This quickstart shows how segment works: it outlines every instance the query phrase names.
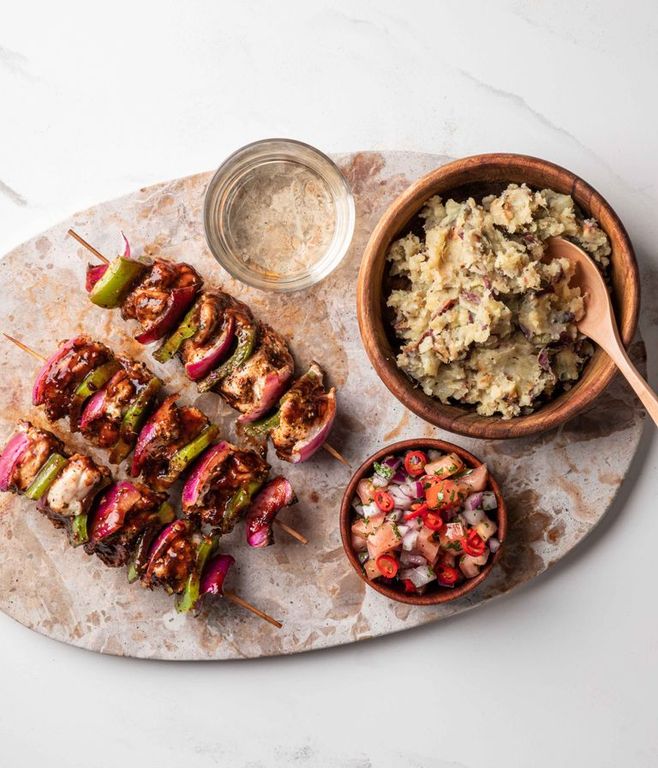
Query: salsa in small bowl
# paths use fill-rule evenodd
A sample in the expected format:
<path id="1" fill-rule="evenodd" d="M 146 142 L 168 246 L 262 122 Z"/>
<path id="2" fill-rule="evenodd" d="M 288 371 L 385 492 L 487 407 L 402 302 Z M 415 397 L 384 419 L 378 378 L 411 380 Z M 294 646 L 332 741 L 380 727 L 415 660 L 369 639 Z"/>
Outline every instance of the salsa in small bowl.
<path id="1" fill-rule="evenodd" d="M 498 559 L 506 533 L 507 518 L 505 505 L 499 486 L 484 463 L 457 445 L 439 440 L 423 438 L 399 442 L 384 448 L 365 461 L 354 475 L 343 497 L 340 520 L 342 541 L 349 560 L 359 575 L 373 588 L 391 599 L 418 605 L 436 604 L 453 600 L 471 591 L 485 579 Z"/>

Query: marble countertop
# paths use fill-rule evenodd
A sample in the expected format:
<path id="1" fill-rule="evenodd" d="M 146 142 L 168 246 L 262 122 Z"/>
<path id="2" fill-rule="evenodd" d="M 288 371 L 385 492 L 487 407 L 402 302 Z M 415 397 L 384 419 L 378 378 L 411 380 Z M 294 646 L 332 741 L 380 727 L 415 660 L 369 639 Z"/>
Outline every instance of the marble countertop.
<path id="1" fill-rule="evenodd" d="M 78 210 L 158 181 L 213 168 L 235 147 L 274 134 L 302 139 L 333 153 L 358 149 L 400 149 L 458 156 L 487 151 L 515 151 L 542 156 L 572 169 L 600 190 L 621 215 L 636 247 L 643 277 L 643 332 L 649 351 L 649 371 L 655 373 L 658 217 L 656 175 L 658 113 L 652 96 L 658 57 L 655 45 L 658 12 L 647 3 L 487 2 L 456 3 L 342 2 L 116 2 L 106 8 L 65 0 L 49 5 L 26 0 L 5 13 L 0 28 L 0 222 L 0 254 Z M 0 615 L 1 658 L 0 753 L 11 768 L 45 763 L 55 768 L 110 767 L 128 760 L 146 765 L 355 768 L 496 768 L 500 766 L 654 766 L 658 762 L 655 699 L 658 682 L 658 622 L 654 596 L 653 536 L 658 533 L 656 506 L 658 448 L 650 427 L 612 510 L 595 534 L 549 574 L 496 603 L 450 621 L 381 640 L 314 654 L 253 662 L 164 664 L 103 657 L 53 643 Z"/>

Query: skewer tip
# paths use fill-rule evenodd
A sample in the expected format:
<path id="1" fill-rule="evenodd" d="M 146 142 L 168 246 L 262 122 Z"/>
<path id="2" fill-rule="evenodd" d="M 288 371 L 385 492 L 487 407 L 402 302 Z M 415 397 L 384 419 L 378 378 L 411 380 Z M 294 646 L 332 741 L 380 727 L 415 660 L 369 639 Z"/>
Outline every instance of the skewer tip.
<path id="1" fill-rule="evenodd" d="M 260 618 L 268 622 L 280 630 L 283 626 L 283 624 L 275 619 L 273 617 L 257 608 L 233 592 L 232 591 L 224 590 L 224 597 L 231 602 L 248 610 Z"/>
<path id="2" fill-rule="evenodd" d="M 39 361 L 45 362 L 47 358 L 35 350 L 26 345 L 18 339 L 2 331 L 3 336 L 25 352 L 29 354 Z"/>
<path id="3" fill-rule="evenodd" d="M 336 449 L 332 447 L 329 443 L 325 442 L 323 445 L 324 450 L 328 452 L 330 455 L 343 464 L 350 469 L 350 464 Z"/>
<path id="4" fill-rule="evenodd" d="M 307 545 L 309 540 L 296 530 L 290 526 L 283 522 L 277 518 L 275 518 L 274 523 L 276 524 L 284 531 L 301 543 Z"/>

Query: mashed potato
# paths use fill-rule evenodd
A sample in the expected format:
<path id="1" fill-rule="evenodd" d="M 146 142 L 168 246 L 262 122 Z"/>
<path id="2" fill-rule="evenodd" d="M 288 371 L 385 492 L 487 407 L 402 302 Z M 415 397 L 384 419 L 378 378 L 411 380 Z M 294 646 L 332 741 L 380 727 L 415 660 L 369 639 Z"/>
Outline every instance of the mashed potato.
<path id="1" fill-rule="evenodd" d="M 557 259 L 544 264 L 545 240 L 558 234 L 572 239 L 590 254 L 605 274 L 609 265 L 610 241 L 595 220 L 582 218 L 571 197 L 551 190 L 533 191 L 525 185 L 510 184 L 501 195 L 485 197 L 479 205 L 472 198 L 460 203 L 435 196 L 428 201 L 420 214 L 424 221 L 424 238 L 411 233 L 393 243 L 387 255 L 391 276 L 403 286 L 392 290 L 386 301 L 395 315 L 394 328 L 402 346 L 396 363 L 427 392 L 444 403 L 471 404 L 482 415 L 502 414 L 505 419 L 531 412 L 538 402 L 551 396 L 559 385 L 566 389 L 576 379 L 594 349 L 575 327 L 585 308 L 579 289 L 569 287 L 572 270 L 569 260 Z"/>

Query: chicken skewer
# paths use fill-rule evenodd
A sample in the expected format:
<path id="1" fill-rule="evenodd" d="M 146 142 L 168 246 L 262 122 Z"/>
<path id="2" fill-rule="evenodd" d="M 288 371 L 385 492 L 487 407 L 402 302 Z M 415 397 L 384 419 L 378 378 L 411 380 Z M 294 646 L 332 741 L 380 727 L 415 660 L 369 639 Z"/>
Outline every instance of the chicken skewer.
<path id="1" fill-rule="evenodd" d="M 83 545 L 87 554 L 96 555 L 109 567 L 129 566 L 129 582 L 140 580 L 145 588 L 163 587 L 168 593 L 179 596 L 178 611 L 193 611 L 204 595 L 221 595 L 279 628 L 281 623 L 232 592 L 223 590 L 224 579 L 234 560 L 231 556 L 216 553 L 216 540 L 204 535 L 187 520 L 175 519 L 174 511 L 164 494 L 155 492 L 146 485 L 125 481 L 113 481 L 110 471 L 84 454 L 68 452 L 61 441 L 51 433 L 33 426 L 30 422 L 22 421 L 0 455 L 0 491 L 23 495 L 37 503 L 39 511 L 46 515 L 57 528 L 65 529 L 73 546 Z"/>
<path id="2" fill-rule="evenodd" d="M 5 337 L 31 356 L 46 363 L 35 383 L 33 403 L 45 405 L 49 419 L 56 420 L 74 409 L 70 406 L 85 383 L 96 376 L 94 394 L 86 390 L 88 399 L 78 403 L 79 420 L 71 418 L 73 432 L 80 428 L 86 438 L 99 447 L 112 447 L 111 460 L 116 464 L 127 455 L 137 441 L 130 470 L 133 477 L 143 474 L 151 486 L 159 491 L 167 489 L 194 460 L 202 461 L 205 451 L 209 451 L 218 431 L 197 408 L 176 405 L 176 396 L 170 396 L 152 413 L 145 425 L 141 426 L 150 402 L 141 401 L 141 414 L 128 402 L 136 394 L 129 388 L 130 399 L 123 398 L 123 411 L 116 412 L 116 397 L 111 408 L 107 402 L 125 381 L 126 360 L 120 361 L 124 368 L 105 370 L 115 362 L 107 359 L 110 352 L 106 347 L 84 337 L 77 337 L 64 343 L 49 360 L 19 340 L 5 333 Z M 266 480 L 270 468 L 254 451 L 242 451 L 226 443 L 232 455 L 243 455 L 243 459 L 258 464 L 258 479 L 243 472 L 239 480 L 243 485 L 234 483 L 230 488 L 233 494 L 225 499 L 224 511 L 231 512 L 232 528 L 240 514 L 250 506 L 253 495 Z M 296 502 L 291 487 L 289 497 L 281 498 L 281 505 L 273 509 L 270 503 L 270 514 L 263 524 L 269 529 L 273 523 L 303 544 L 309 543 L 306 538 L 276 517 L 280 508 Z M 133 401 L 138 404 L 140 397 L 156 379 L 142 366 L 142 391 Z M 139 417 L 130 421 L 133 438 L 128 440 L 123 429 L 126 418 L 123 413 Z M 213 488 L 223 482 L 225 487 L 230 487 L 216 472 L 212 478 Z M 104 387 L 97 374 L 100 370 L 109 381 Z M 128 363 L 128 371 L 142 364 Z M 272 543 L 272 536 L 267 535 L 267 545 Z M 243 486 L 251 488 L 247 494 Z M 108 412 L 112 418 L 103 418 Z M 230 528 L 223 524 L 225 532 Z"/>
<path id="3" fill-rule="evenodd" d="M 165 337 L 165 333 L 153 334 L 153 328 L 160 318 L 158 333 L 165 324 L 169 330 L 177 328 L 154 354 L 158 362 L 165 362 L 177 354 L 182 358 L 188 377 L 198 383 L 200 391 L 214 390 L 241 413 L 239 422 L 245 424 L 262 419 L 277 403 L 288 387 L 294 370 L 294 363 L 284 339 L 268 326 L 258 323 L 245 305 L 220 291 L 205 290 L 197 295 L 191 286 L 200 287 L 201 279 L 189 265 L 157 261 L 151 269 L 130 258 L 128 242 L 123 256 L 111 263 L 71 228 L 68 233 L 105 263 L 88 269 L 87 288 L 95 304 L 108 308 L 120 305 L 123 319 L 135 318 L 147 330 L 136 338 L 143 343 Z M 341 463 L 350 466 L 344 457 L 325 441 L 335 415 L 335 389 L 325 393 L 320 368 L 315 363 L 310 367 L 315 371 L 318 387 L 297 390 L 297 401 L 303 392 L 307 399 L 303 409 L 306 418 L 300 423 L 289 422 L 292 414 L 300 415 L 301 410 L 279 407 L 280 431 L 298 433 L 297 446 L 288 451 L 277 443 L 277 431 L 265 429 L 267 422 L 261 425 L 260 437 L 271 436 L 280 458 L 295 463 L 306 460 L 321 446 Z M 179 323 L 185 309 L 189 307 L 196 295 L 196 300 Z M 139 279 L 137 271 L 145 270 L 147 276 Z"/>

